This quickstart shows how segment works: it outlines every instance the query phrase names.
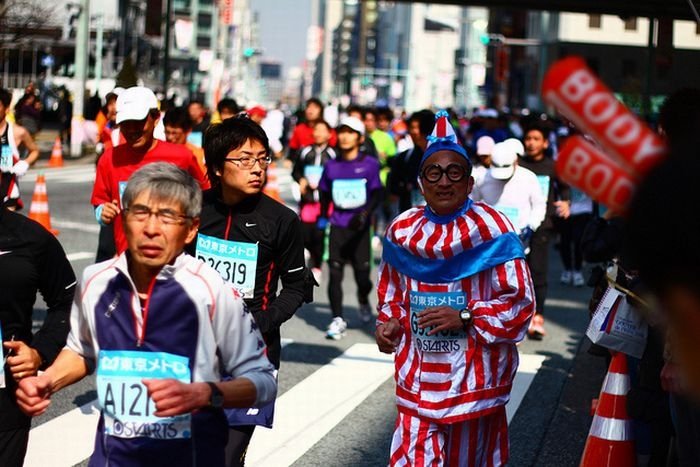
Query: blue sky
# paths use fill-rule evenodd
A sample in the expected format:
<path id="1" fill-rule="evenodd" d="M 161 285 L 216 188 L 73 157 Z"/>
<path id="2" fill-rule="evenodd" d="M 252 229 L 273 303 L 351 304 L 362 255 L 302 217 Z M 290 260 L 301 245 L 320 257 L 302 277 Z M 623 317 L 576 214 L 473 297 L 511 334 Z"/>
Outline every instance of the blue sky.
<path id="1" fill-rule="evenodd" d="M 284 64 L 284 74 L 293 66 L 300 66 L 304 60 L 306 44 L 306 32 L 310 22 L 310 0 L 251 0 L 252 9 L 259 14 L 261 45 L 265 52 L 264 57 L 279 60 Z"/>

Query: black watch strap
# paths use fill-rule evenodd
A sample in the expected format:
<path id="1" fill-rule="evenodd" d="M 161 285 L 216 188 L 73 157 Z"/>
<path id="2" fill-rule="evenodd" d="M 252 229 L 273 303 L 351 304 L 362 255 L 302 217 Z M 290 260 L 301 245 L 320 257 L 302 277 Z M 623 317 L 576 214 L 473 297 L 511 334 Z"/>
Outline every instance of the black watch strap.
<path id="1" fill-rule="evenodd" d="M 222 408 L 224 401 L 224 396 L 222 392 L 217 385 L 213 382 L 207 382 L 211 390 L 211 394 L 209 400 L 209 407 L 218 408 Z"/>

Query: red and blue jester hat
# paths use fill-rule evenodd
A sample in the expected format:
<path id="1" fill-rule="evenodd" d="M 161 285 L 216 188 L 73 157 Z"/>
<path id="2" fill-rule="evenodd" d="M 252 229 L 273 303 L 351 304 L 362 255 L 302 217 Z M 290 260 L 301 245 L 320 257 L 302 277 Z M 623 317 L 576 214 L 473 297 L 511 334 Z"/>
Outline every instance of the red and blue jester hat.
<path id="1" fill-rule="evenodd" d="M 462 156 L 471 166 L 471 162 L 464 147 L 460 145 L 456 134 L 452 126 L 449 121 L 449 114 L 444 110 L 440 110 L 435 114 L 436 122 L 431 135 L 427 136 L 428 144 L 426 150 L 421 160 L 420 166 L 422 167 L 426 160 L 436 152 L 445 150 L 454 152 Z"/>

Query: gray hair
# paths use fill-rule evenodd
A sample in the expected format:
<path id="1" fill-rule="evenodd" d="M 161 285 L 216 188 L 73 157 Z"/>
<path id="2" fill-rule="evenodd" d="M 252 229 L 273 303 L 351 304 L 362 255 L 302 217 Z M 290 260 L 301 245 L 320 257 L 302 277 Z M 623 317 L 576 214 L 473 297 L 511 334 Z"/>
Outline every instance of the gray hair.
<path id="1" fill-rule="evenodd" d="M 186 216 L 191 217 L 198 217 L 201 211 L 202 199 L 202 192 L 198 182 L 190 175 L 170 162 L 154 162 L 145 165 L 138 169 L 130 176 L 125 190 L 122 196 L 122 204 L 124 208 L 128 208 L 135 198 L 143 192 L 150 192 L 150 196 L 155 199 L 178 202 L 182 207 Z"/>

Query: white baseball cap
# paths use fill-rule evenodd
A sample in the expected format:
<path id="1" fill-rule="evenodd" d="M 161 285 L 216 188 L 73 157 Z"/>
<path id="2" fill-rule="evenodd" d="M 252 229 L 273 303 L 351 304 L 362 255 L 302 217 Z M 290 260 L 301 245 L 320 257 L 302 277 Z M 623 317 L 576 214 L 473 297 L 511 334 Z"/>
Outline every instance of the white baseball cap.
<path id="1" fill-rule="evenodd" d="M 507 180 L 513 176 L 515 169 L 515 163 L 517 159 L 517 154 L 513 145 L 506 142 L 502 142 L 496 144 L 491 155 L 491 165 L 489 169 L 489 173 L 494 179 L 503 180 Z"/>
<path id="2" fill-rule="evenodd" d="M 364 136 L 365 134 L 365 125 L 361 120 L 356 117 L 350 116 L 342 118 L 338 126 L 338 130 L 339 129 L 344 126 L 348 127 Z"/>
<path id="3" fill-rule="evenodd" d="M 476 152 L 478 156 L 486 156 L 491 155 L 495 144 L 495 142 L 493 138 L 487 135 L 479 137 L 476 143 Z"/>
<path id="4" fill-rule="evenodd" d="M 525 149 L 522 143 L 519 139 L 515 138 L 509 138 L 502 142 L 510 146 L 517 156 L 523 157 L 525 154 Z"/>
<path id="5" fill-rule="evenodd" d="M 116 122 L 118 124 L 128 120 L 142 120 L 146 118 L 151 109 L 158 109 L 158 101 L 153 91 L 145 87 L 136 86 L 127 89 L 120 93 L 117 99 L 116 105 L 117 109 Z"/>

